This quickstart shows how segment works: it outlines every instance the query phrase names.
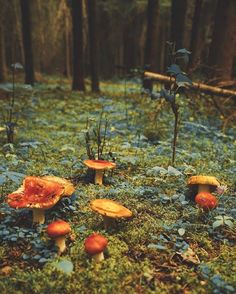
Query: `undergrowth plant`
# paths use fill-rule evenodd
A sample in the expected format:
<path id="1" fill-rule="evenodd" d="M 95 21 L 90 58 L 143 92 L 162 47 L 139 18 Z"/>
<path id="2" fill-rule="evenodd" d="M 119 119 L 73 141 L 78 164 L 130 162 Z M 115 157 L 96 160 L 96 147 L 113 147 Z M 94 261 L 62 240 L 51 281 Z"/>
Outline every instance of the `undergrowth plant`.
<path id="1" fill-rule="evenodd" d="M 107 139 L 108 121 L 106 117 L 103 121 L 103 113 L 101 113 L 101 114 L 98 121 L 95 125 L 96 126 L 90 125 L 89 119 L 87 119 L 85 137 L 86 148 L 87 154 L 89 159 L 95 159 L 99 160 L 104 159 L 104 151 L 105 147 L 107 144 Z"/>
<path id="2" fill-rule="evenodd" d="M 174 165 L 176 154 L 176 147 L 178 134 L 179 120 L 179 106 L 176 101 L 176 97 L 177 93 L 181 93 L 183 89 L 189 87 L 192 83 L 192 82 L 183 70 L 187 67 L 189 61 L 189 57 L 190 53 L 189 51 L 183 48 L 176 51 L 174 43 L 168 42 L 167 44 L 169 59 L 170 57 L 170 65 L 167 69 L 167 73 L 170 78 L 169 83 L 164 86 L 159 93 L 151 93 L 151 98 L 154 99 L 164 98 L 170 105 L 174 116 L 174 128 L 172 146 L 172 165 Z"/>
<path id="3" fill-rule="evenodd" d="M 23 66 L 19 63 L 15 63 L 11 65 L 12 79 L 12 95 L 5 112 L 5 115 L 4 113 L 2 114 L 5 127 L 6 127 L 7 143 L 12 143 L 14 142 L 14 138 L 15 128 L 17 124 L 17 117 L 15 114 L 15 96 L 16 98 L 15 79 L 16 71 L 18 70 L 22 70 L 23 68 Z"/>

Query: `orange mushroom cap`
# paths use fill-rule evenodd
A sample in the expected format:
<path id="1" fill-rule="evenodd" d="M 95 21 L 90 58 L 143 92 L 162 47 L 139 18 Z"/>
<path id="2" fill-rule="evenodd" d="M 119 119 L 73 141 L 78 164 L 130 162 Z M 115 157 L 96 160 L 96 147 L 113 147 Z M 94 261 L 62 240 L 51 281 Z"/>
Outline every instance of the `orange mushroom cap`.
<path id="1" fill-rule="evenodd" d="M 90 206 L 91 204 L 91 209 L 101 214 L 101 215 L 113 218 L 132 217 L 132 212 L 128 209 L 122 205 L 115 201 L 107 199 L 96 199 L 92 201 L 91 200 Z"/>
<path id="2" fill-rule="evenodd" d="M 85 250 L 88 254 L 93 255 L 103 252 L 103 250 L 107 247 L 108 241 L 105 237 L 99 234 L 95 233 L 94 233 L 87 238 L 84 243 L 85 249 Z"/>
<path id="3" fill-rule="evenodd" d="M 71 228 L 69 224 L 65 221 L 61 220 L 58 220 L 51 223 L 47 226 L 47 230 L 46 231 L 49 237 L 53 238 L 57 237 L 64 236 L 71 232 Z"/>
<path id="4" fill-rule="evenodd" d="M 214 187 L 220 186 L 220 184 L 217 179 L 213 176 L 208 176 L 200 175 L 196 175 L 198 176 L 193 176 L 188 179 L 188 183 L 186 184 L 191 185 L 205 185 L 216 186 Z"/>
<path id="5" fill-rule="evenodd" d="M 116 164 L 113 162 L 111 162 L 103 160 L 84 160 L 84 164 L 89 168 L 91 169 L 98 170 L 111 169 L 116 167 Z"/>
<path id="6" fill-rule="evenodd" d="M 25 178 L 23 182 L 23 186 L 16 191 L 8 195 L 7 200 L 10 207 L 17 208 L 35 208 L 48 209 L 54 206 L 60 199 L 64 191 L 64 187 L 57 183 L 48 181 L 43 179 L 39 177 L 30 176 Z"/>

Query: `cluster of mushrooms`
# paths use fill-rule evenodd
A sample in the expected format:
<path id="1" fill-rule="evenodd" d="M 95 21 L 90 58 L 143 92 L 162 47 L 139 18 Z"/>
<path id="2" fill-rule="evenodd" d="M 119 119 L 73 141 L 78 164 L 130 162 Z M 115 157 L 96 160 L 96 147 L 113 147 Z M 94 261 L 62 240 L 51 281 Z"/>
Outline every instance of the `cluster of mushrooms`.
<path id="1" fill-rule="evenodd" d="M 24 180 L 22 186 L 16 191 L 8 195 L 7 200 L 10 207 L 17 208 L 28 208 L 32 210 L 33 216 L 33 223 L 40 224 L 44 224 L 45 220 L 45 211 L 51 208 L 63 197 L 69 197 L 74 193 L 75 189 L 72 183 L 66 179 L 53 176 L 44 176 L 40 177 L 28 176 Z M 217 198 L 211 193 L 220 185 L 214 176 L 193 176 L 188 180 L 188 184 L 194 191 L 195 202 L 205 210 L 214 209 L 217 205 Z M 100 214 L 103 218 L 105 230 L 113 226 L 116 218 L 128 218 L 132 216 L 132 212 L 122 205 L 115 201 L 107 199 L 95 199 L 89 204 L 92 210 Z M 47 235 L 54 240 L 57 247 L 59 255 L 66 250 L 66 236 L 71 233 L 71 227 L 65 220 L 56 220 L 49 224 L 46 229 Z M 105 237 L 97 233 L 92 233 L 84 242 L 85 250 L 97 263 L 104 259 L 103 250 L 107 247 L 108 241 Z M 111 169 L 116 167 L 115 163 L 102 160 L 85 160 L 84 163 L 88 168 L 95 170 L 95 176 L 94 183 L 100 185 L 103 183 L 103 174 L 105 169 Z"/>
<path id="2" fill-rule="evenodd" d="M 220 185 L 220 184 L 216 178 L 212 176 L 206 176 L 201 175 L 197 176 L 193 176 L 189 178 L 188 183 L 188 184 L 193 191 L 195 201 L 198 206 L 204 210 L 208 210 L 213 209 L 217 206 L 218 202 L 216 196 L 213 195 L 212 192 L 216 191 L 217 187 L 221 186 Z"/>
<path id="3" fill-rule="evenodd" d="M 63 197 L 69 197 L 74 193 L 75 189 L 72 183 L 66 179 L 54 176 L 45 176 L 39 177 L 31 176 L 27 176 L 18 190 L 8 195 L 7 202 L 11 208 L 27 208 L 32 210 L 34 224 L 45 224 L 45 211 L 51 208 Z M 104 227 L 106 230 L 114 225 L 115 220 L 119 218 L 127 218 L 132 216 L 132 212 L 128 209 L 115 201 L 107 199 L 96 199 L 90 202 L 91 209 L 99 214 L 103 217 Z M 55 240 L 55 243 L 58 249 L 58 255 L 61 255 L 66 249 L 66 238 L 71 232 L 71 228 L 69 223 L 63 220 L 55 220 L 47 226 L 46 231 L 49 237 Z M 105 237 L 97 233 L 93 233 L 84 242 L 85 251 L 97 262 L 98 262 L 104 259 L 103 250 L 107 247 L 108 241 Z M 113 163 L 101 160 L 87 160 L 83 163 L 90 168 L 95 170 L 95 184 L 102 185 L 103 174 L 105 169 L 115 168 L 115 164 Z"/>

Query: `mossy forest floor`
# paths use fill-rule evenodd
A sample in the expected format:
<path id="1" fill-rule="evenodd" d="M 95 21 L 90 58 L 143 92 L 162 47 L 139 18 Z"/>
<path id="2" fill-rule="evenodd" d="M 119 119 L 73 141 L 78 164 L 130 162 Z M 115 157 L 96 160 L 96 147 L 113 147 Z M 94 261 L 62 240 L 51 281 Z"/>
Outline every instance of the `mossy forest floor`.
<path id="1" fill-rule="evenodd" d="M 236 293 L 236 228 L 233 220 L 236 216 L 235 173 L 235 130 L 232 121 L 223 119 L 221 109 L 230 117 L 233 104 L 229 99 L 219 97 L 215 98 L 221 107 L 219 111 L 209 96 L 192 94 L 187 97 L 178 97 L 181 115 L 175 166 L 171 165 L 171 148 L 174 118 L 168 103 L 161 100 L 153 101 L 145 95 L 141 95 L 138 83 L 128 83 L 120 82 L 102 84 L 102 93 L 98 95 L 72 92 L 62 81 L 56 82 L 52 80 L 49 84 L 38 84 L 34 89 L 26 89 L 19 84 L 16 90 L 16 101 L 15 110 L 19 112 L 18 125 L 14 144 L 6 144 L 5 133 L 0 132 L 0 187 L 1 191 L 0 216 L 0 293 L 14 294 L 27 293 L 154 293 Z M 46 225 L 32 226 L 32 215 L 28 209 L 11 210 L 5 202 L 7 194 L 16 190 L 22 182 L 25 175 L 39 175 L 50 174 L 71 179 L 77 188 L 72 198 L 65 198 L 46 214 Z M 103 111 L 102 122 L 107 118 L 108 122 L 105 156 L 110 152 L 118 167 L 112 172 L 106 173 L 104 186 L 86 183 L 86 168 L 82 161 L 87 158 L 84 136 L 88 120 L 91 130 L 98 123 Z M 187 178 L 197 174 L 214 175 L 227 190 L 217 196 L 219 203 L 217 209 L 207 212 L 201 211 L 188 197 Z M 106 198 L 116 200 L 131 210 L 134 214 L 129 220 L 118 220 L 115 228 L 105 231 L 101 217 L 90 209 L 89 202 L 97 198 Z M 58 258 L 52 241 L 45 235 L 45 226 L 55 219 L 63 219 L 69 221 L 72 227 L 73 233 L 67 240 L 68 250 Z M 98 232 L 104 235 L 109 241 L 104 261 L 95 265 L 85 253 L 83 242 L 92 232 Z M 6 111 L 7 100 L 1 97 L 2 112 Z"/>

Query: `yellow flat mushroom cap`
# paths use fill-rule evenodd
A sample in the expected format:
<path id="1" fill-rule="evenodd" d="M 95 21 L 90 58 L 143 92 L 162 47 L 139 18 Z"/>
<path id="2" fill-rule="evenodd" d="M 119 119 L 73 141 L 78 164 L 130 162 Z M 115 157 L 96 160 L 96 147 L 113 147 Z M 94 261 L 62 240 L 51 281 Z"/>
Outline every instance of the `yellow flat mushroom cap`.
<path id="1" fill-rule="evenodd" d="M 74 193 L 75 189 L 73 185 L 70 181 L 66 180 L 66 179 L 55 176 L 48 175 L 50 176 L 43 176 L 42 179 L 43 179 L 60 184 L 64 187 L 64 192 L 62 196 L 70 196 Z"/>
<path id="2" fill-rule="evenodd" d="M 113 162 L 111 162 L 103 160 L 84 160 L 84 164 L 89 168 L 91 169 L 98 170 L 111 169 L 116 167 L 116 164 Z"/>
<path id="3" fill-rule="evenodd" d="M 189 178 L 187 184 L 190 185 L 206 185 L 219 186 L 220 184 L 217 179 L 213 176 L 207 176 L 199 175 L 197 176 L 193 176 Z"/>
<path id="4" fill-rule="evenodd" d="M 113 218 L 120 218 L 124 217 L 125 218 L 130 217 L 132 216 L 132 212 L 128 209 L 122 205 L 115 201 L 107 199 L 96 199 L 92 201 L 91 201 L 90 205 L 92 210 L 93 210 L 104 216 L 110 217 Z"/>

